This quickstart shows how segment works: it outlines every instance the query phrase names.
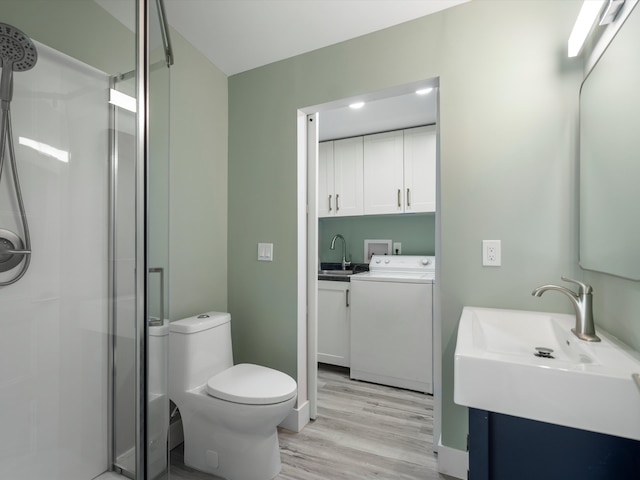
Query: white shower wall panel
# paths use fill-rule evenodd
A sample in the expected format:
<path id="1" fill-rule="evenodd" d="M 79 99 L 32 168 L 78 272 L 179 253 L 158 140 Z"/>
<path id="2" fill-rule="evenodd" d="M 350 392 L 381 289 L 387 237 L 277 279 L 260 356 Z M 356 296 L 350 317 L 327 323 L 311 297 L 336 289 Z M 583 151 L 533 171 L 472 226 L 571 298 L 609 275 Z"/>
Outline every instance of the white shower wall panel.
<path id="1" fill-rule="evenodd" d="M 108 439 L 108 157 L 108 79 L 106 75 L 38 43 L 39 60 L 34 69 L 14 74 L 14 97 L 11 105 L 14 141 L 22 190 L 30 226 L 33 251 L 31 265 L 25 276 L 15 284 L 0 289 L 0 477 L 15 480 L 94 478 L 107 469 Z M 0 227 L 22 234 L 9 175 L 5 172 L 0 183 Z M 68 162 L 61 161 L 19 143 L 19 136 L 68 152 Z M 0 281 L 9 278 L 8 273 L 0 273 Z"/>

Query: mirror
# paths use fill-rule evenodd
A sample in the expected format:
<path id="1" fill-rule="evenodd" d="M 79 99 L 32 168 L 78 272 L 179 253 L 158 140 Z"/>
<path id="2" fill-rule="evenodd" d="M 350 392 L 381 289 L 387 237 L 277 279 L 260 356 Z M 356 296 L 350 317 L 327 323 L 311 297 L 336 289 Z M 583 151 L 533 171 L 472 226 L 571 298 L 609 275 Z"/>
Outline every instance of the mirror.
<path id="1" fill-rule="evenodd" d="M 640 280 L 640 66 L 637 59 L 640 48 L 640 12 L 635 7 L 601 57 L 583 82 L 580 95 L 580 264 L 582 268 L 606 273 L 634 280 Z"/>

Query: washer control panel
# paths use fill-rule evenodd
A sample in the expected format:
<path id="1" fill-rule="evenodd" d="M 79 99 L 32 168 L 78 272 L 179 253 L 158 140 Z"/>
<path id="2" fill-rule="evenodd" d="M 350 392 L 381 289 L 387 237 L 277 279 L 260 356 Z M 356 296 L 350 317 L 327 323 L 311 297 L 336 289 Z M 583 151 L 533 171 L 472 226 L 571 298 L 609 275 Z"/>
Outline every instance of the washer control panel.
<path id="1" fill-rule="evenodd" d="M 405 255 L 373 255 L 370 262 L 369 267 L 370 271 L 375 271 L 404 272 L 423 273 L 435 271 L 435 256 Z"/>

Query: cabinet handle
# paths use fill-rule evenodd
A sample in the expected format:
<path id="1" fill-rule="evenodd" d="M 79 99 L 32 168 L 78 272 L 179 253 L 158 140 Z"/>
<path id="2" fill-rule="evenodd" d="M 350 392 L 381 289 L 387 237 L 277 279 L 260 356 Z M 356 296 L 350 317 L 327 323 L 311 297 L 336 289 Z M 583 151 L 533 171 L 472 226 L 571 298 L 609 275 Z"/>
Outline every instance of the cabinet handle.
<path id="1" fill-rule="evenodd" d="M 410 197 L 410 190 L 411 189 L 407 188 L 407 195 L 406 193 L 407 201 L 407 207 L 409 207 L 411 206 Z"/>
<path id="2" fill-rule="evenodd" d="M 348 288 L 346 291 L 346 307 L 349 307 L 350 305 L 350 292 Z"/>
<path id="3" fill-rule="evenodd" d="M 399 209 L 401 206 L 401 189 L 398 189 L 397 192 L 397 205 Z"/>
<path id="4" fill-rule="evenodd" d="M 329 206 L 328 211 L 331 212 L 332 210 L 332 195 L 329 195 L 328 198 Z"/>
<path id="5" fill-rule="evenodd" d="M 340 211 L 339 210 L 339 194 L 336 194 L 336 212 Z"/>

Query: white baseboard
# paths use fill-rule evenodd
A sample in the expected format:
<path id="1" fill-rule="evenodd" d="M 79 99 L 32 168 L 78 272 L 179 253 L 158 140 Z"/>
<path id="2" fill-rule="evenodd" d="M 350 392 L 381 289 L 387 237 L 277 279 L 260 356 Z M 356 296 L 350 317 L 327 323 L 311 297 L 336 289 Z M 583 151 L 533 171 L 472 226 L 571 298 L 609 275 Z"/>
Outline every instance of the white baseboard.
<path id="1" fill-rule="evenodd" d="M 305 425 L 310 422 L 310 411 L 309 402 L 305 401 L 303 404 L 296 408 L 281 422 L 279 426 L 288 430 L 295 432 L 300 432 Z"/>
<path id="2" fill-rule="evenodd" d="M 444 446 L 441 442 L 441 438 L 439 438 L 437 447 L 438 457 L 438 472 L 463 480 L 467 480 L 468 464 L 468 452 Z"/>

